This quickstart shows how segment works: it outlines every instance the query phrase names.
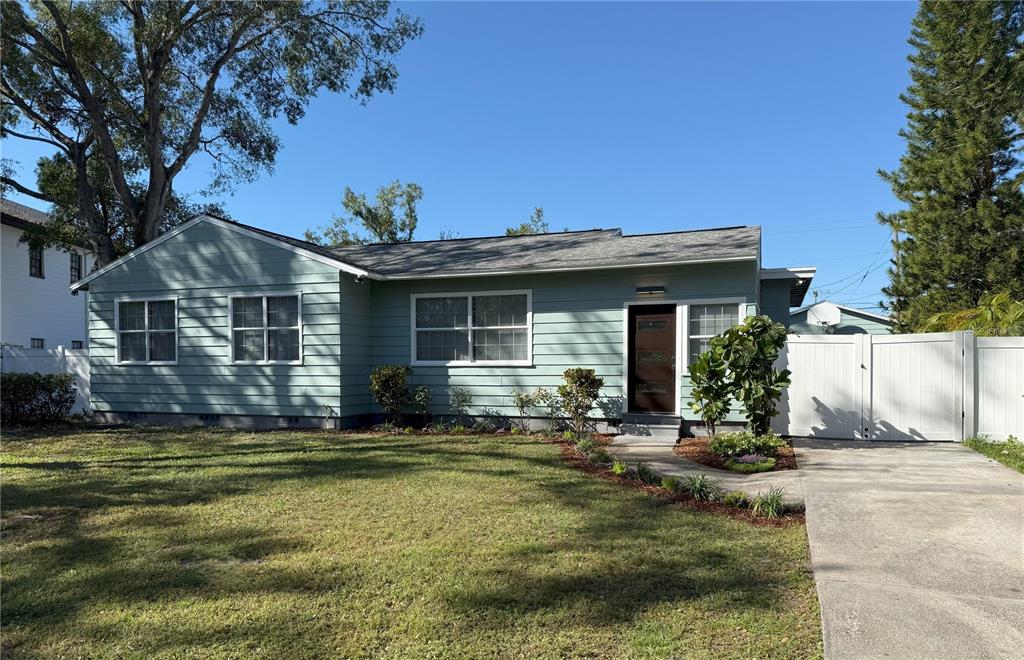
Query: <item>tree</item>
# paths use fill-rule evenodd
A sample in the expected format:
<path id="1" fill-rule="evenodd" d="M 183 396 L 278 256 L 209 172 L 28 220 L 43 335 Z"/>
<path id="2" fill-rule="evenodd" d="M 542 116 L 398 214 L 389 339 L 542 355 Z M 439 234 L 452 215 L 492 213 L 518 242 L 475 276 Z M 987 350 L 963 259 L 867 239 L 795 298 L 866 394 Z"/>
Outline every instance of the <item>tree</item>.
<path id="1" fill-rule="evenodd" d="M 987 293 L 982 296 L 977 307 L 957 311 L 935 314 L 916 330 L 919 332 L 938 332 L 971 330 L 980 336 L 1017 336 L 1024 335 L 1024 301 L 1013 299 L 1007 291 L 994 294 Z"/>
<path id="2" fill-rule="evenodd" d="M 535 208 L 528 221 L 522 223 L 516 227 L 510 227 L 506 228 L 506 236 L 520 236 L 549 233 L 550 230 L 548 222 L 544 219 L 544 208 L 541 206 Z"/>
<path id="3" fill-rule="evenodd" d="M 900 330 L 911 330 L 936 313 L 975 307 L 987 290 L 1006 290 L 1019 299 L 1024 294 L 1024 177 L 1020 155 L 1024 140 L 1024 3 L 1011 1 L 956 3 L 927 0 L 920 4 L 909 41 L 916 51 L 909 57 L 912 82 L 900 99 L 910 107 L 907 127 L 899 132 L 908 145 L 897 170 L 878 172 L 906 208 L 893 213 L 879 213 L 879 220 L 893 229 L 896 253 L 885 292 L 890 299 L 889 307 Z"/>
<path id="4" fill-rule="evenodd" d="M 567 415 L 572 434 L 576 440 L 580 440 L 584 437 L 589 421 L 589 415 L 600 395 L 600 391 L 604 384 L 604 379 L 597 376 L 594 369 L 586 368 L 571 368 L 564 371 L 563 376 L 564 382 L 557 387 L 561 407 Z"/>
<path id="5" fill-rule="evenodd" d="M 369 202 L 363 193 L 357 194 L 346 186 L 342 203 L 349 216 L 334 216 L 332 225 L 324 228 L 321 233 L 309 228 L 305 233 L 306 240 L 325 246 L 340 246 L 376 242 L 391 243 L 412 241 L 417 222 L 416 206 L 423 194 L 422 188 L 416 183 L 402 184 L 397 180 L 378 189 L 375 203 Z M 360 225 L 369 235 L 364 234 L 352 225 Z"/>
<path id="6" fill-rule="evenodd" d="M 741 403 L 751 431 L 758 437 L 769 433 L 771 418 L 778 414 L 777 403 L 781 399 L 782 389 L 790 384 L 791 373 L 788 369 L 776 370 L 774 364 L 786 340 L 786 327 L 764 315 L 747 318 L 742 324 L 730 328 L 712 340 L 716 351 L 720 350 L 733 397 Z"/>
<path id="7" fill-rule="evenodd" d="M 172 205 L 174 180 L 198 153 L 211 165 L 209 192 L 228 190 L 236 180 L 250 180 L 273 167 L 280 142 L 270 123 L 282 114 L 293 124 L 303 116 L 307 103 L 322 90 L 345 92 L 364 103 L 377 92 L 393 91 L 398 74 L 392 60 L 404 45 L 422 33 L 421 22 L 382 2 L 264 0 L 248 2 L 205 0 L 85 2 L 1 2 L 3 29 L 0 38 L 2 113 L 2 136 L 43 143 L 56 149 L 73 173 L 74 203 L 68 207 L 46 184 L 35 190 L 4 171 L 3 186 L 56 205 L 89 239 L 101 265 L 116 258 L 122 246 L 138 247 L 157 237 Z M 120 210 L 103 209 L 112 201 Z"/>
<path id="8" fill-rule="evenodd" d="M 709 437 L 714 437 L 719 423 L 724 420 L 729 413 L 732 394 L 732 383 L 723 356 L 725 350 L 720 337 L 715 337 L 711 341 L 708 349 L 700 354 L 690 367 L 690 377 L 692 385 L 691 396 L 693 400 L 691 410 L 703 419 Z"/>

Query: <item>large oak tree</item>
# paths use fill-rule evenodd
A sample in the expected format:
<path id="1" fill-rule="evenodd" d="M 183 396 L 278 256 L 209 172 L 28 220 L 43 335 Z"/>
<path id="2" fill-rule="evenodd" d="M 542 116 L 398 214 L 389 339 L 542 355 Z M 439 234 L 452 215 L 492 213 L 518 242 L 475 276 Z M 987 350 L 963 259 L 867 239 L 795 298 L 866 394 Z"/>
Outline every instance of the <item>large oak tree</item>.
<path id="1" fill-rule="evenodd" d="M 145 244 L 191 209 L 173 193 L 174 180 L 198 153 L 211 165 L 208 192 L 229 189 L 235 181 L 248 180 L 273 167 L 280 142 L 270 123 L 279 115 L 297 123 L 310 100 L 322 90 L 345 93 L 363 103 L 376 93 L 393 91 L 398 76 L 393 57 L 423 30 L 420 22 L 385 2 L 213 1 L 98 0 L 90 2 L 41 0 L 1 3 L 3 26 L 0 42 L 3 138 L 35 141 L 55 148 L 54 156 L 39 161 L 35 186 L 18 180 L 9 164 L 3 169 L 3 186 L 51 203 L 68 236 L 77 233 L 94 247 L 100 265 L 110 262 L 124 251 Z"/>

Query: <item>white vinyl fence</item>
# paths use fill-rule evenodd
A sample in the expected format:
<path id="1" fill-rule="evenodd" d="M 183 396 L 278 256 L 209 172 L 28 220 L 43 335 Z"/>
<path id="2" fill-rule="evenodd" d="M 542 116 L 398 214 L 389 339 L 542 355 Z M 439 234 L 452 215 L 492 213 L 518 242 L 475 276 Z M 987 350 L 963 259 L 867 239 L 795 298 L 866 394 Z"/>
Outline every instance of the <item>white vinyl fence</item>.
<path id="1" fill-rule="evenodd" d="M 90 378 L 88 349 L 68 349 L 62 346 L 51 349 L 32 349 L 4 346 L 0 352 L 0 371 L 8 373 L 28 373 L 37 372 L 45 374 L 66 372 L 74 375 L 77 392 L 76 401 L 72 409 L 72 413 L 88 412 L 90 397 Z"/>
<path id="2" fill-rule="evenodd" d="M 1001 440 L 1011 435 L 1024 439 L 1024 337 L 998 338 L 977 338 L 970 332 L 895 335 L 790 335 L 777 365 L 792 372 L 790 387 L 785 391 L 772 427 L 781 434 L 846 439 L 908 441 L 959 441 L 979 433 Z"/>

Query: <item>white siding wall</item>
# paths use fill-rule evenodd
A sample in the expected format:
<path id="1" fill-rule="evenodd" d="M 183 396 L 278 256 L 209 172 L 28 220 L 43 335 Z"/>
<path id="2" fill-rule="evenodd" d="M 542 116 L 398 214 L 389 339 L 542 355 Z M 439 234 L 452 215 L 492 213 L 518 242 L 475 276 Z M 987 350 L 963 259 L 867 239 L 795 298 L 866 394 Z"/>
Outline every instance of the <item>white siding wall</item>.
<path id="1" fill-rule="evenodd" d="M 68 288 L 70 282 L 70 256 L 65 250 L 50 248 L 44 251 L 44 279 L 29 277 L 29 249 L 27 244 L 19 242 L 23 231 L 3 224 L 0 228 L 0 299 L 0 342 L 28 348 L 32 337 L 44 338 L 46 348 L 54 348 L 60 344 L 70 348 L 73 340 L 80 340 L 87 348 L 86 305 L 87 292 L 73 296 Z M 92 265 L 91 256 L 78 249 L 83 255 L 83 275 L 87 274 Z"/>

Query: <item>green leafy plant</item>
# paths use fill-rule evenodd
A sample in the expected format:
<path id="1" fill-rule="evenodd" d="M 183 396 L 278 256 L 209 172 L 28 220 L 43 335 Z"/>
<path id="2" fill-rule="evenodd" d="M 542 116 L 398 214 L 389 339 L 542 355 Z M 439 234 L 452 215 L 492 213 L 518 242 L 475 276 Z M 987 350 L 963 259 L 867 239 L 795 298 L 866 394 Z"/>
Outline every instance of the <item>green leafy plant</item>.
<path id="1" fill-rule="evenodd" d="M 3 373 L 0 377 L 0 419 L 4 425 L 48 423 L 62 420 L 68 416 L 76 398 L 75 378 L 69 374 L 45 374 L 35 373 Z"/>
<path id="2" fill-rule="evenodd" d="M 422 415 L 425 420 L 429 416 L 432 399 L 432 392 L 430 388 L 424 385 L 420 385 L 413 388 L 411 392 L 411 398 L 414 409 L 418 414 Z"/>
<path id="3" fill-rule="evenodd" d="M 513 390 L 511 395 L 513 404 L 519 412 L 520 424 L 523 431 L 528 433 L 530 429 L 530 422 L 532 409 L 537 403 L 535 393 L 528 391 L 517 389 Z"/>
<path id="4" fill-rule="evenodd" d="M 392 433 L 396 431 L 398 427 L 395 423 L 389 420 L 385 420 L 385 421 L 375 425 L 372 428 L 374 431 L 388 433 Z"/>
<path id="5" fill-rule="evenodd" d="M 554 430 L 557 428 L 557 420 L 561 413 L 561 402 L 557 394 L 550 390 L 541 387 L 537 387 L 532 394 L 536 406 L 545 408 L 545 415 L 548 419 L 545 432 L 549 435 L 553 435 Z"/>
<path id="6" fill-rule="evenodd" d="M 721 499 L 722 503 L 732 507 L 741 508 L 745 507 L 748 503 L 748 498 L 746 492 L 735 490 L 734 491 L 730 491 L 724 494 Z"/>
<path id="7" fill-rule="evenodd" d="M 596 444 L 593 439 L 586 437 L 582 437 L 577 440 L 575 444 L 576 450 L 585 455 L 596 448 Z"/>
<path id="8" fill-rule="evenodd" d="M 590 464 L 595 465 L 607 465 L 611 463 L 612 459 L 609 453 L 602 449 L 597 449 L 590 451 L 587 455 L 587 459 Z"/>
<path id="9" fill-rule="evenodd" d="M 513 426 L 509 428 L 509 434 L 515 436 L 522 435 L 520 434 L 526 433 L 519 428 L 514 426 Z"/>
<path id="10" fill-rule="evenodd" d="M 667 490 L 674 492 L 679 491 L 682 486 L 682 482 L 676 477 L 672 476 L 666 476 L 661 479 L 661 486 Z"/>
<path id="11" fill-rule="evenodd" d="M 476 433 L 487 434 L 494 433 L 497 429 L 497 428 L 494 422 L 488 419 L 477 420 L 472 426 L 471 430 Z"/>
<path id="12" fill-rule="evenodd" d="M 596 375 L 594 369 L 586 368 L 569 368 L 563 374 L 564 383 L 558 386 L 558 393 L 561 407 L 569 418 L 570 427 L 573 434 L 576 438 L 581 438 L 586 431 L 589 421 L 589 415 L 599 397 L 601 389 L 604 385 L 604 380 Z"/>
<path id="13" fill-rule="evenodd" d="M 636 470 L 637 478 L 641 481 L 648 484 L 655 485 L 660 484 L 660 478 L 654 471 L 654 470 L 644 463 L 637 463 Z"/>
<path id="14" fill-rule="evenodd" d="M 731 379 L 731 392 L 733 397 L 741 402 L 750 428 L 757 436 L 769 433 L 771 418 L 777 414 L 777 403 L 781 397 L 782 389 L 790 383 L 790 370 L 775 370 L 774 364 L 786 339 L 786 328 L 765 315 L 749 317 L 744 323 L 730 328 L 711 342 L 721 348 L 721 354 Z"/>
<path id="15" fill-rule="evenodd" d="M 917 332 L 939 332 L 972 330 L 979 336 L 1017 336 L 1024 335 L 1024 300 L 1014 300 L 1008 290 L 997 293 L 985 293 L 980 297 L 977 307 L 956 311 L 934 314 L 918 327 Z"/>
<path id="16" fill-rule="evenodd" d="M 710 478 L 707 474 L 703 473 L 690 474 L 685 478 L 682 486 L 682 490 L 695 500 L 702 501 L 709 501 L 714 500 L 720 489 L 715 481 Z"/>
<path id="17" fill-rule="evenodd" d="M 626 473 L 628 469 L 628 465 L 624 462 L 618 459 L 613 459 L 610 470 L 616 476 L 622 476 Z"/>
<path id="18" fill-rule="evenodd" d="M 465 418 L 469 408 L 472 404 L 472 395 L 467 388 L 455 386 L 449 389 L 449 406 L 458 419 L 460 425 L 465 426 Z"/>
<path id="19" fill-rule="evenodd" d="M 407 426 L 403 428 L 403 433 L 407 435 L 411 435 L 415 433 L 415 429 L 411 426 Z"/>
<path id="20" fill-rule="evenodd" d="M 732 396 L 732 385 L 723 356 L 724 351 L 720 339 L 716 336 L 710 343 L 708 350 L 702 352 L 690 366 L 690 377 L 692 385 L 691 395 L 693 399 L 690 407 L 694 413 L 700 415 L 710 436 L 714 436 L 719 423 L 724 420 L 730 411 L 730 404 Z"/>
<path id="21" fill-rule="evenodd" d="M 761 460 L 745 462 L 741 460 L 742 456 L 737 459 L 730 458 L 725 461 L 725 466 L 732 471 L 747 474 L 758 473 L 772 470 L 776 464 L 776 458 L 760 456 Z"/>
<path id="22" fill-rule="evenodd" d="M 718 434 L 709 441 L 709 449 L 718 456 L 732 458 L 750 454 L 758 454 L 770 457 L 777 455 L 778 450 L 787 445 L 786 441 L 776 434 L 772 433 L 757 435 L 749 431 L 742 431 L 734 433 Z"/>
<path id="23" fill-rule="evenodd" d="M 374 369 L 370 375 L 370 392 L 392 423 L 398 424 L 402 411 L 409 399 L 409 393 L 407 381 L 413 371 L 406 365 L 383 365 Z"/>
<path id="24" fill-rule="evenodd" d="M 765 492 L 760 493 L 753 498 L 750 503 L 751 512 L 755 517 L 774 518 L 778 518 L 785 512 L 784 500 L 785 490 L 780 487 L 774 487 Z"/>
<path id="25" fill-rule="evenodd" d="M 451 434 L 464 434 L 467 432 L 467 428 L 461 424 L 455 424 L 450 429 Z"/>
<path id="26" fill-rule="evenodd" d="M 427 425 L 425 429 L 428 433 L 435 434 L 441 434 L 445 433 L 448 429 L 444 423 L 440 422 L 435 422 Z"/>

